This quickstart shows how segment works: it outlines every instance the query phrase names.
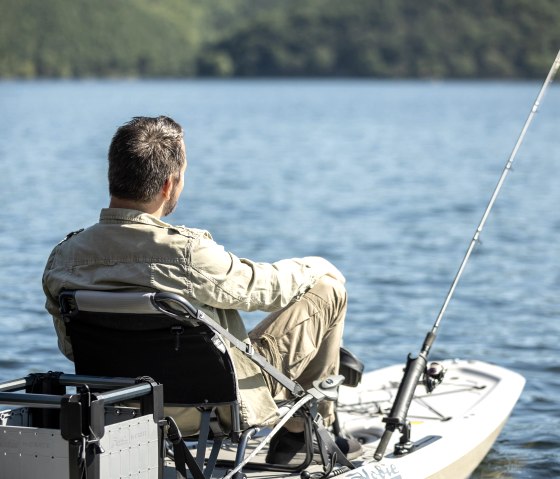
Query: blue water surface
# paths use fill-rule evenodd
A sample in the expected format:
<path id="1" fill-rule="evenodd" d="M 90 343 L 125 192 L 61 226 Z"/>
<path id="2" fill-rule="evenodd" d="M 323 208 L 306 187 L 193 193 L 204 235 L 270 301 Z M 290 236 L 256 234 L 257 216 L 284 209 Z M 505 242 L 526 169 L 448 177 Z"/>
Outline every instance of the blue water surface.
<path id="1" fill-rule="evenodd" d="M 416 354 L 433 323 L 492 192 L 540 88 L 540 83 L 315 80 L 217 81 L 52 81 L 0 82 L 0 381 L 46 370 L 73 370 L 58 351 L 52 323 L 44 309 L 41 275 L 48 253 L 67 233 L 96 222 L 100 208 L 107 206 L 106 151 L 115 128 L 133 116 L 169 114 L 185 127 L 189 164 L 184 195 L 169 221 L 210 230 L 216 240 L 240 256 L 262 261 L 309 255 L 323 255 L 345 272 L 350 299 L 344 343 L 372 369 L 403 361 L 409 352 Z M 473 478 L 525 478 L 560 477 L 560 399 L 560 187 L 560 87 L 551 86 L 502 191 L 443 320 L 431 358 L 455 357 L 481 359 L 513 369 L 525 375 L 528 384 L 509 422 Z M 253 313 L 246 318 L 251 325 L 261 317 Z"/>

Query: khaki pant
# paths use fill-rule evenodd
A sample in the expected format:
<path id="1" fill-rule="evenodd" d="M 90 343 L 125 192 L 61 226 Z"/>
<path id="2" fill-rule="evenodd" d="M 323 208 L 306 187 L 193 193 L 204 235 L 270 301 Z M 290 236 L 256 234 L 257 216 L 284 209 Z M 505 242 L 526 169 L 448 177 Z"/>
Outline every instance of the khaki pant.
<path id="1" fill-rule="evenodd" d="M 249 336 L 256 350 L 278 369 L 305 389 L 309 389 L 314 381 L 331 375 L 338 374 L 340 349 L 347 305 L 347 293 L 342 283 L 325 275 L 307 292 L 299 300 L 276 312 L 269 315 L 250 332 Z M 275 399 L 284 399 L 288 397 L 288 391 L 268 375 L 264 374 L 268 388 Z M 334 404 L 330 401 L 322 401 L 318 409 L 328 427 L 334 420 Z M 302 427 L 294 420 L 287 424 L 288 429 L 296 431 Z"/>

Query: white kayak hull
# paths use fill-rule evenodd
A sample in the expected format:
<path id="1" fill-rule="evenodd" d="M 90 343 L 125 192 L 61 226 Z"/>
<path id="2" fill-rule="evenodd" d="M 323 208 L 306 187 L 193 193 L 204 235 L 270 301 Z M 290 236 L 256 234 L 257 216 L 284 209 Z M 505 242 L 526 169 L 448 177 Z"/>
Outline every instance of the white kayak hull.
<path id="1" fill-rule="evenodd" d="M 431 394 L 427 394 L 423 386 L 418 386 L 407 417 L 411 423 L 411 440 L 416 446 L 411 453 L 401 456 L 394 455 L 394 444 L 399 441 L 400 435 L 398 431 L 394 433 L 384 458 L 378 462 L 374 461 L 373 455 L 385 426 L 380 412 L 386 415 L 390 410 L 403 372 L 403 365 L 397 365 L 367 373 L 358 388 L 341 388 L 339 401 L 340 421 L 345 429 L 357 437 L 365 439 L 364 453 L 360 461 L 360 467 L 347 473 L 342 477 L 377 479 L 406 479 L 439 478 L 459 479 L 469 477 L 489 451 L 506 422 L 522 391 L 525 381 L 521 375 L 506 369 L 479 361 L 449 360 L 440 362 L 447 370 L 444 380 Z"/>

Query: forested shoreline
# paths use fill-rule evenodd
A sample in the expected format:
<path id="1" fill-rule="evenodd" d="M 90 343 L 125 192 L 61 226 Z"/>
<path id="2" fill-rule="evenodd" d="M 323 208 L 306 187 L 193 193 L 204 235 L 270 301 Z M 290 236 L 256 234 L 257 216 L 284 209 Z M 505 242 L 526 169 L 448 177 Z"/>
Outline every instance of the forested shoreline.
<path id="1" fill-rule="evenodd" d="M 380 78 L 541 78 L 560 47 L 560 4 L 555 0 L 207 0 L 0 0 L 0 78 L 10 78 L 171 77 L 345 77 Z"/>

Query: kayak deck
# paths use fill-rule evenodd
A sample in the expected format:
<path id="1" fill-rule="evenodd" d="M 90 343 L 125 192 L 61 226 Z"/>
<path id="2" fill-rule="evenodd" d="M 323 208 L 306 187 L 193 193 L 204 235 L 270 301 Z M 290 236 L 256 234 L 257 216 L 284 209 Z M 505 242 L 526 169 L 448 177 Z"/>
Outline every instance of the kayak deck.
<path id="1" fill-rule="evenodd" d="M 457 360 L 440 361 L 446 371 L 443 382 L 429 395 L 423 386 L 418 386 L 407 417 L 411 423 L 411 441 L 415 445 L 409 454 L 398 456 L 393 453 L 394 445 L 401 438 L 398 430 L 393 434 L 384 457 L 379 463 L 373 459 L 380 438 L 386 426 L 381 419 L 389 413 L 403 373 L 404 365 L 396 365 L 364 374 L 361 384 L 355 388 L 341 386 L 337 409 L 342 428 L 363 442 L 363 454 L 352 462 L 358 467 L 339 476 L 357 479 L 398 479 L 445 478 L 455 479 L 466 478 L 473 472 L 486 455 L 505 424 L 522 391 L 525 381 L 519 374 L 500 367 L 479 361 Z M 299 473 L 290 473 L 244 468 L 242 473 L 249 478 L 299 477 Z M 167 463 L 164 478 L 176 477 L 171 463 Z M 234 452 L 225 446 L 221 458 L 233 459 Z M 216 468 L 213 477 L 223 477 L 229 471 Z M 252 461 L 264 463 L 266 448 Z M 318 464 L 307 469 L 311 472 L 323 470 Z M 247 447 L 248 455 L 255 445 Z"/>

